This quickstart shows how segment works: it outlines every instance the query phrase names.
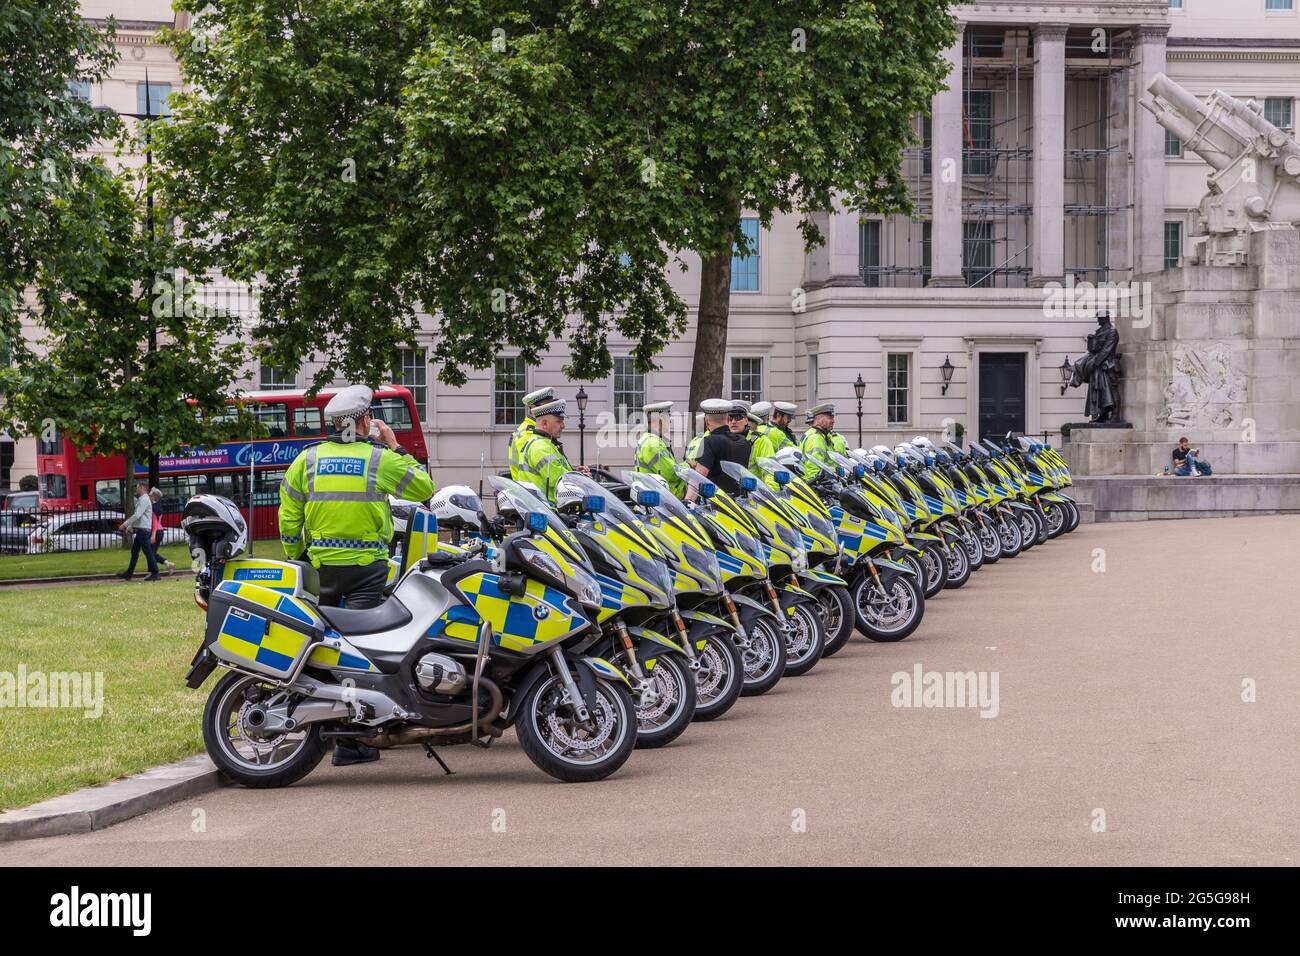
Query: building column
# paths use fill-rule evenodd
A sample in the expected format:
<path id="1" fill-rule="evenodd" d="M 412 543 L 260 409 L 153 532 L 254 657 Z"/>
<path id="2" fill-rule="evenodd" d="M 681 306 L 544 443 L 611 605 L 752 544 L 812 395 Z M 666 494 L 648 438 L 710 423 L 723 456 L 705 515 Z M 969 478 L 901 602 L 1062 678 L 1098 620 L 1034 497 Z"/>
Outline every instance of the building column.
<path id="1" fill-rule="evenodd" d="M 1105 158 L 1106 204 L 1115 211 L 1102 221 L 1105 234 L 1106 263 L 1109 269 L 1109 280 L 1118 282 L 1131 279 L 1133 266 L 1131 242 L 1132 233 L 1130 144 L 1129 111 L 1131 75 L 1129 70 L 1122 70 L 1110 75 L 1107 80 L 1107 145 L 1110 150 Z"/>
<path id="2" fill-rule="evenodd" d="M 944 52 L 944 58 L 950 65 L 946 88 L 932 99 L 931 146 L 932 192 L 931 233 L 931 276 L 928 282 L 929 286 L 964 286 L 963 263 L 962 173 L 964 92 L 962 68 L 965 24 L 959 23 L 956 43 Z"/>
<path id="3" fill-rule="evenodd" d="M 1163 226 L 1165 210 L 1165 181 L 1164 132 L 1152 113 L 1138 105 L 1154 77 L 1166 71 L 1166 43 L 1167 25 L 1145 25 L 1136 28 L 1136 56 L 1138 60 L 1136 71 L 1134 96 L 1128 103 L 1133 129 L 1134 180 L 1134 236 L 1132 256 L 1136 274 L 1160 272 L 1163 267 Z"/>
<path id="4" fill-rule="evenodd" d="M 1033 287 L 1064 280 L 1064 247 L 1065 49 L 1066 25 L 1058 23 L 1037 24 L 1033 30 L 1034 60 L 1032 88 L 1033 129 L 1031 250 L 1031 275 L 1028 281 Z"/>

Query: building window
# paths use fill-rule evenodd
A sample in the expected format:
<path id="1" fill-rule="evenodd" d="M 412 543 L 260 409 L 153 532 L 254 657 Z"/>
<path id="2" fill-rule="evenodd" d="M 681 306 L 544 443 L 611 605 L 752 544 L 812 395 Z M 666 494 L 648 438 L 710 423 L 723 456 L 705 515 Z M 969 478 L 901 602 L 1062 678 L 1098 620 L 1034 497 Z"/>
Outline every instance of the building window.
<path id="1" fill-rule="evenodd" d="M 525 418 L 522 400 L 526 390 L 526 367 L 522 356 L 496 357 L 494 364 L 494 388 L 493 392 L 494 424 L 499 425 L 517 425 Z"/>
<path id="2" fill-rule="evenodd" d="M 759 219 L 747 216 L 740 221 L 741 233 L 748 242 L 749 253 L 740 254 L 738 242 L 734 247 L 737 251 L 733 252 L 731 271 L 731 291 L 759 291 L 760 238 Z"/>
<path id="3" fill-rule="evenodd" d="M 1182 249 L 1182 224 L 1178 222 L 1165 222 L 1164 227 L 1164 268 L 1176 268 L 1180 264 Z"/>
<path id="4" fill-rule="evenodd" d="M 993 136 L 993 111 L 992 90 L 969 90 L 964 93 L 966 120 L 966 145 L 963 151 L 963 173 L 967 175 L 989 175 L 994 169 Z"/>
<path id="5" fill-rule="evenodd" d="M 1183 0 L 1169 0 L 1169 9 L 1183 9 Z"/>
<path id="6" fill-rule="evenodd" d="M 731 398 L 751 402 L 760 401 L 762 394 L 762 357 L 732 357 L 731 362 Z"/>
<path id="7" fill-rule="evenodd" d="M 925 114 L 921 119 L 922 159 L 922 175 L 928 175 L 932 173 L 933 133 L 931 116 Z"/>
<path id="8" fill-rule="evenodd" d="M 910 353 L 889 353 L 887 357 L 886 408 L 887 424 L 892 425 L 901 425 L 908 424 L 910 420 Z"/>
<path id="9" fill-rule="evenodd" d="M 1280 129 L 1290 132 L 1293 127 L 1293 99 L 1289 97 L 1267 97 L 1264 101 L 1263 116 L 1270 123 Z"/>
<path id="10" fill-rule="evenodd" d="M 167 100 L 172 88 L 170 83 L 137 83 L 137 113 L 143 116 L 165 117 L 171 113 Z"/>
<path id="11" fill-rule="evenodd" d="M 1183 154 L 1183 149 L 1181 141 L 1173 134 L 1169 131 L 1165 129 L 1165 137 L 1164 154 L 1166 158 L 1182 158 Z"/>
<path id="12" fill-rule="evenodd" d="M 864 285 L 870 287 L 879 287 L 881 283 L 881 220 L 869 220 L 860 223 L 860 256 L 859 269 Z"/>
<path id="13" fill-rule="evenodd" d="M 963 273 L 967 286 L 981 286 L 988 287 L 992 285 L 994 253 L 992 231 L 992 223 L 988 221 L 963 223 Z"/>
<path id="14" fill-rule="evenodd" d="M 626 422 L 637 419 L 646 400 L 645 395 L 646 391 L 645 374 L 636 370 L 633 360 L 630 356 L 614 356 L 613 361 L 613 403 L 617 422 Z"/>
<path id="15" fill-rule="evenodd" d="M 817 397 L 819 385 L 819 358 L 818 354 L 814 353 L 808 356 L 808 386 L 807 403 L 809 407 L 817 404 Z"/>
<path id="16" fill-rule="evenodd" d="M 274 366 L 263 362 L 260 367 L 260 389 L 265 390 L 287 390 L 296 388 L 296 376 L 285 372 Z"/>
<path id="17" fill-rule="evenodd" d="M 922 222 L 921 253 L 921 268 L 922 286 L 927 285 L 932 272 L 932 221 Z"/>
<path id="18" fill-rule="evenodd" d="M 1288 12 L 1294 10 L 1294 0 L 1265 0 L 1265 11 L 1271 11 Z"/>
<path id="19" fill-rule="evenodd" d="M 67 87 L 69 95 L 74 98 L 79 99 L 87 103 L 91 102 L 91 90 L 90 83 L 86 81 L 73 80 L 68 82 Z"/>
<path id="20" fill-rule="evenodd" d="M 411 393 L 417 411 L 422 419 L 427 419 L 427 395 L 428 397 L 426 351 L 422 349 L 401 349 L 399 353 L 399 362 L 394 372 L 394 382 L 406 387 Z"/>

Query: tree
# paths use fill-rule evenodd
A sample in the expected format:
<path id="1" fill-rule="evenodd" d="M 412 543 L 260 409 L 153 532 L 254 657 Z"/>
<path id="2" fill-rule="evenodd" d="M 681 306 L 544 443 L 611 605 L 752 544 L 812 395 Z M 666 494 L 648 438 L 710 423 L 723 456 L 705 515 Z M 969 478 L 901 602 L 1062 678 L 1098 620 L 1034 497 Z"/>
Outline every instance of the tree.
<path id="1" fill-rule="evenodd" d="M 752 209 L 766 225 L 777 212 L 828 210 L 839 193 L 852 208 L 891 212 L 909 207 L 898 161 L 914 115 L 926 110 L 943 77 L 940 51 L 954 39 L 953 24 L 941 0 L 725 3 L 720 0 L 509 0 L 463 0 L 451 7 L 431 0 L 322 0 L 307 7 L 290 0 L 228 0 L 215 10 L 201 0 L 181 0 L 196 16 L 191 33 L 173 37 L 191 93 L 180 97 L 159 149 L 170 168 L 166 187 L 210 262 L 237 279 L 263 281 L 259 345 L 276 365 L 294 367 L 310 353 L 325 361 L 324 373 L 374 381 L 415 333 L 419 306 L 438 318 L 433 354 L 445 382 L 459 383 L 466 367 L 485 367 L 505 344 L 517 346 L 531 365 L 552 336 L 566 340 L 571 378 L 593 378 L 609 371 L 608 336 L 616 330 L 631 339 L 640 369 L 685 327 L 686 308 L 667 277 L 687 249 L 703 259 L 692 403 L 720 391 L 726 336 L 730 261 L 742 209 Z M 811 218 L 801 224 L 806 242 L 822 241 Z"/>
<path id="2" fill-rule="evenodd" d="M 0 155 L 0 343 L 6 343 L 12 360 L 23 353 L 22 321 L 25 316 L 24 292 L 38 273 L 56 274 L 79 253 L 64 242 L 50 213 L 57 203 L 77 190 L 90 161 L 85 152 L 95 141 L 113 135 L 118 118 L 95 111 L 86 101 L 69 93 L 71 83 L 95 83 L 105 76 L 117 56 L 111 41 L 112 21 L 104 33 L 80 17 L 77 0 L 8 0 L 0 6 Z"/>
<path id="3" fill-rule="evenodd" d="M 167 229 L 152 235 L 143 228 L 142 187 L 138 172 L 114 172 L 97 159 L 84 168 L 77 188 L 55 201 L 49 211 L 50 229 L 78 254 L 55 271 L 38 270 L 33 280 L 39 304 L 40 331 L 36 347 L 20 356 L 17 368 L 6 373 L 7 411 L 24 430 L 37 434 L 56 426 L 71 446 L 95 455 L 125 455 L 124 481 L 133 481 L 136 455 L 143 447 L 163 455 L 188 447 L 203 447 L 231 438 L 252 427 L 249 414 L 228 414 L 226 397 L 246 358 L 238 318 L 203 307 L 194 298 L 193 266 Z"/>

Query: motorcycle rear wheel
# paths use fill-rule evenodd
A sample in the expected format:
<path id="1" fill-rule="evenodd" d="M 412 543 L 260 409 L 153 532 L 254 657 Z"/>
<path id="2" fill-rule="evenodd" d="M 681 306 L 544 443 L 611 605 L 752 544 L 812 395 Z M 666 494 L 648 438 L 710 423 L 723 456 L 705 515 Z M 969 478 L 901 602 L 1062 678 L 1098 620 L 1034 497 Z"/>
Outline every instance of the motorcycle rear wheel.
<path id="1" fill-rule="evenodd" d="M 202 722 L 202 734 L 208 755 L 220 771 L 237 783 L 250 788 L 277 788 L 291 785 L 312 771 L 328 751 L 329 741 L 323 737 L 321 724 L 307 724 L 304 729 L 260 738 L 256 731 L 260 698 L 281 693 L 268 681 L 230 671 L 214 686 L 205 704 Z"/>

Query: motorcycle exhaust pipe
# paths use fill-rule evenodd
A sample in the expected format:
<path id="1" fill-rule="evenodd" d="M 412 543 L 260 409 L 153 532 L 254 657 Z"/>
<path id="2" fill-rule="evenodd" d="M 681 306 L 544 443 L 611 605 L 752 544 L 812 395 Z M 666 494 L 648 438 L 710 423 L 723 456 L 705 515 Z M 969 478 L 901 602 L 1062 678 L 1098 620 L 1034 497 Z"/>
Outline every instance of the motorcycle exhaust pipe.
<path id="1" fill-rule="evenodd" d="M 417 726 L 406 726 L 378 734 L 371 738 L 364 738 L 365 743 L 378 749 L 387 749 L 432 738 L 455 736 L 472 732 L 476 723 L 472 721 L 458 725 L 436 728 Z M 482 721 L 489 718 L 493 719 L 505 709 L 503 695 L 497 684 L 489 678 L 482 676 L 479 681 L 490 693 L 490 700 L 486 712 L 479 715 L 479 726 L 483 726 Z M 485 728 L 494 736 L 499 736 L 501 732 L 489 724 Z"/>

